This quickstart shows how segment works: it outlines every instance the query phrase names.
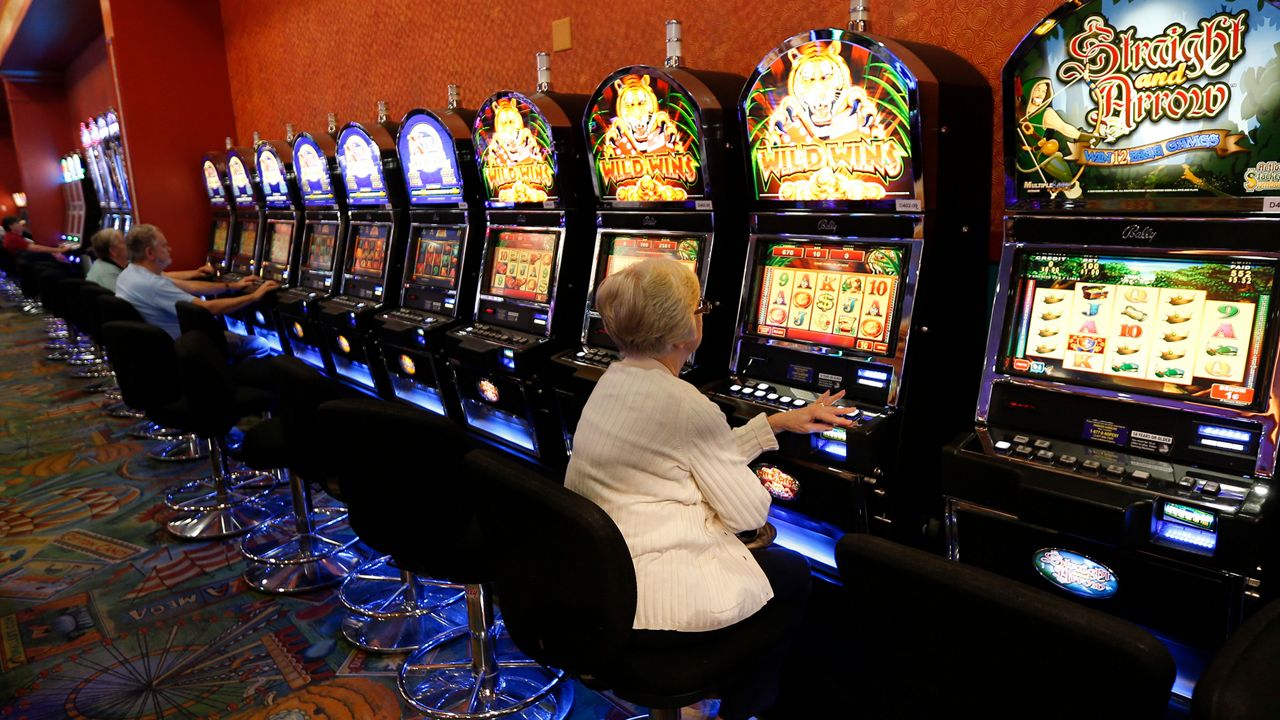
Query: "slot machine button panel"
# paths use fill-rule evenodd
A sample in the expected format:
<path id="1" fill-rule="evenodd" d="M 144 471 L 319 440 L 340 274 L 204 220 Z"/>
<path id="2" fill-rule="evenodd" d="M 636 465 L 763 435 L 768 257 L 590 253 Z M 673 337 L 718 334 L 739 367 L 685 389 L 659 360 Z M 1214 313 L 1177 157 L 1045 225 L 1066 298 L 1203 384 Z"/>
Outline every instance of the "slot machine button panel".
<path id="1" fill-rule="evenodd" d="M 768 401 L 775 401 L 779 399 L 779 395 L 776 393 L 769 393 L 765 396 Z"/>
<path id="2" fill-rule="evenodd" d="M 808 403 L 801 399 L 796 399 L 791 402 L 796 407 L 804 407 Z"/>
<path id="3" fill-rule="evenodd" d="M 1184 490 L 1189 491 L 1193 490 L 1196 484 L 1196 480 L 1193 477 L 1185 476 L 1177 482 L 1178 487 Z"/>
<path id="4" fill-rule="evenodd" d="M 758 398 L 766 396 L 766 391 L 762 389 L 758 389 L 754 391 L 753 395 Z"/>
<path id="5" fill-rule="evenodd" d="M 1219 483 L 1210 481 L 1204 483 L 1203 487 L 1201 489 L 1202 494 L 1212 497 L 1216 497 L 1221 489 Z"/>
<path id="6" fill-rule="evenodd" d="M 1118 478 L 1123 476 L 1125 472 L 1125 467 L 1118 465 L 1109 465 L 1104 469 L 1107 475 Z"/>
<path id="7" fill-rule="evenodd" d="M 998 453 L 1008 453 L 1012 451 L 1013 446 L 1011 442 L 1006 440 L 1001 440 L 994 443 L 994 447 Z"/>
<path id="8" fill-rule="evenodd" d="M 736 393 L 742 390 L 742 385 L 734 384 L 729 387 L 730 392 Z M 577 355 L 582 356 L 586 354 L 581 352 Z"/>
<path id="9" fill-rule="evenodd" d="M 1050 448 L 1052 444 L 1049 440 L 1042 439 L 1038 439 L 1034 441 L 1033 446 L 1041 450 L 1046 450 Z"/>
<path id="10" fill-rule="evenodd" d="M 1145 484 L 1150 481 L 1151 477 L 1149 472 L 1141 470 L 1133 470 L 1129 476 L 1130 480 L 1139 483 Z"/>
<path id="11" fill-rule="evenodd" d="M 1055 458 L 1055 454 L 1053 452 L 1042 449 L 1035 453 L 1035 459 L 1052 464 Z"/>
<path id="12" fill-rule="evenodd" d="M 1079 460 L 1075 456 L 1063 454 L 1056 459 L 1058 464 L 1070 468 L 1074 468 Z"/>
<path id="13" fill-rule="evenodd" d="M 1025 435 L 1016 435 L 1012 438 L 1012 442 L 1017 445 L 1025 445 L 1030 443 L 1030 438 Z"/>
<path id="14" fill-rule="evenodd" d="M 787 405 L 791 403 L 793 399 L 789 396 L 784 395 L 778 398 L 778 402 L 784 405 Z"/>
<path id="15" fill-rule="evenodd" d="M 1022 444 L 1015 447 L 1013 453 L 1025 458 L 1030 458 L 1034 453 L 1034 449 L 1029 445 Z"/>
<path id="16" fill-rule="evenodd" d="M 1095 460 L 1086 460 L 1081 465 L 1081 469 L 1092 474 L 1096 474 L 1100 471 L 1101 463 Z"/>

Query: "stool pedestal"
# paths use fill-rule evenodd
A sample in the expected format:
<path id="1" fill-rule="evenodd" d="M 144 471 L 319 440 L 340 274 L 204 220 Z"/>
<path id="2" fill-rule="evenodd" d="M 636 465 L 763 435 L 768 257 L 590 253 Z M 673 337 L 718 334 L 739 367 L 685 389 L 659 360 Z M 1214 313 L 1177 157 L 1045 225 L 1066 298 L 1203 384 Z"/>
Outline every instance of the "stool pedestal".
<path id="1" fill-rule="evenodd" d="M 230 471 L 226 458 L 224 440 L 218 438 L 209 443 L 211 460 L 213 468 L 212 485 L 205 479 L 196 480 L 172 489 L 166 494 L 166 505 L 176 511 L 189 514 L 166 523 L 168 531 L 175 536 L 186 539 L 214 539 L 245 533 L 269 519 L 276 513 L 274 509 L 258 502 L 276 486 L 275 478 L 270 475 Z"/>
<path id="2" fill-rule="evenodd" d="M 350 613 L 342 622 L 342 633 L 352 644 L 371 652 L 401 652 L 422 647 L 443 635 L 452 636 L 465 630 L 460 601 L 464 594 L 461 586 L 424 579 L 396 567 L 391 557 L 387 556 L 367 562 L 348 575 L 339 591 L 339 599 Z"/>

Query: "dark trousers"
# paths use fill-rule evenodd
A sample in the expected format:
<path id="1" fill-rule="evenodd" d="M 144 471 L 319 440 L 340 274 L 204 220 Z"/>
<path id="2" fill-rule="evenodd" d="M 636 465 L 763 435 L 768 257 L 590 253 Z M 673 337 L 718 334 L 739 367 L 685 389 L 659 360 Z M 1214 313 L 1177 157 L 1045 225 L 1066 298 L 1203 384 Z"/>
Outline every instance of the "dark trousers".
<path id="1" fill-rule="evenodd" d="M 723 720 L 743 720 L 769 709 L 776 702 L 783 663 L 797 633 L 808 603 L 811 579 L 809 562 L 797 553 L 777 546 L 769 546 L 751 552 L 769 580 L 775 596 L 755 614 L 731 626 L 708 632 L 727 639 L 758 633 L 774 635 L 782 639 L 765 653 L 746 658 L 739 671 L 718 688 L 721 699 L 719 715 Z M 696 642 L 709 634 L 646 630 L 636 632 L 636 640 L 648 647 L 678 647 L 691 641 Z M 753 645 L 749 641 L 737 642 L 731 640 L 725 646 L 730 652 L 742 645 Z"/>

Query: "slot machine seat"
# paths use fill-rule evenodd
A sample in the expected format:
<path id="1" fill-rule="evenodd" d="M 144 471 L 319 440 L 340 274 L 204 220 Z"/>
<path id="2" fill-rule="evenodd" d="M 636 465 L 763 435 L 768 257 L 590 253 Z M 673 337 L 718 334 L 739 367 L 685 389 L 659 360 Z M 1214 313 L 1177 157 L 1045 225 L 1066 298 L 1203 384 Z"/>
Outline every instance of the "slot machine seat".
<path id="1" fill-rule="evenodd" d="M 346 440 L 348 447 L 370 447 L 379 442 L 379 451 L 368 456 L 346 451 L 333 461 L 339 464 L 339 480 L 351 513 L 351 523 L 363 541 L 380 551 L 389 550 L 399 568 L 448 582 L 442 586 L 466 600 L 435 612 L 441 621 L 434 635 L 423 636 L 422 646 L 403 663 L 399 677 L 401 696 L 419 712 L 435 718 L 554 717 L 566 698 L 554 694 L 564 674 L 542 667 L 505 643 L 488 583 L 492 578 L 490 557 L 480 535 L 477 512 L 488 501 L 462 463 L 469 443 L 460 427 L 433 414 L 380 400 L 358 399 L 326 403 L 320 410 L 321 424 Z M 410 481 L 369 483 L 369 476 L 406 479 Z M 336 438 L 325 444 L 337 450 Z"/>
<path id="2" fill-rule="evenodd" d="M 42 256 L 34 258 L 32 253 L 26 253 L 19 256 L 16 262 L 19 288 L 26 299 L 21 311 L 29 315 L 36 315 L 44 312 L 41 296 L 41 276 L 51 269 L 57 269 L 57 265 L 44 260 Z"/>
<path id="3" fill-rule="evenodd" d="M 191 539 L 210 539 L 243 533 L 272 514 L 272 510 L 257 502 L 274 487 L 274 477 L 230 471 L 225 450 L 224 429 L 220 421 L 227 406 L 256 409 L 262 401 L 235 391 L 213 401 L 214 393 L 202 387 L 196 375 L 204 374 L 204 366 L 184 347 L 180 363 L 179 346 L 161 329 L 145 323 L 109 322 L 103 326 L 103 337 L 116 364 L 117 374 L 126 402 L 145 411 L 156 421 L 194 433 L 197 444 L 206 448 L 212 464 L 212 475 L 171 489 L 166 493 L 166 504 L 180 516 L 166 524 L 168 529 L 175 536 Z"/>
<path id="4" fill-rule="evenodd" d="M 46 324 L 46 331 L 56 328 L 57 334 L 63 336 L 55 341 L 45 359 L 55 361 L 67 361 L 79 348 L 80 338 L 73 325 L 67 319 L 67 314 L 59 288 L 60 281 L 71 278 L 68 272 L 47 262 L 29 262 L 24 264 L 25 273 L 29 277 L 34 274 L 34 285 L 38 311 L 45 313 L 47 318 L 53 318 L 53 325 Z M 50 337 L 56 337 L 54 332 L 50 332 Z"/>
<path id="5" fill-rule="evenodd" d="M 86 282 L 80 287 L 79 301 L 82 329 L 86 332 L 97 347 L 103 363 L 102 381 L 85 386 L 83 390 L 89 393 L 105 393 L 116 388 L 113 369 L 103 347 L 101 332 L 102 322 L 98 302 L 99 297 L 113 296 L 112 291 L 95 283 Z M 118 400 L 118 390 L 113 398 Z"/>
<path id="6" fill-rule="evenodd" d="M 836 544 L 836 561 L 847 592 L 848 613 L 862 649 L 851 658 L 848 677 L 857 679 L 859 687 L 850 689 L 867 717 L 1020 716 L 1030 713 L 1043 718 L 1109 717 L 1162 719 L 1166 713 L 1176 669 L 1168 649 L 1152 635 L 1127 621 L 981 569 L 866 534 L 848 534 Z"/>
<path id="7" fill-rule="evenodd" d="M 462 533 L 466 527 L 455 519 L 471 517 L 465 508 L 449 503 L 435 485 L 422 476 L 429 471 L 457 478 L 456 463 L 467 444 L 457 428 L 446 421 L 424 423 L 425 413 L 405 410 L 381 400 L 327 400 L 315 412 L 310 451 L 323 450 L 318 459 L 332 475 L 348 511 L 348 523 L 362 543 L 377 555 L 353 571 L 343 582 L 338 595 L 347 612 L 341 631 L 350 642 L 370 652 L 400 652 L 420 648 L 442 635 L 456 634 L 465 622 L 461 617 L 462 586 L 437 581 L 427 574 L 439 559 L 451 557 L 445 549 L 454 533 Z"/>
<path id="8" fill-rule="evenodd" d="M 60 281 L 54 291 L 58 298 L 58 303 L 67 322 L 71 323 L 80 338 L 79 349 L 68 358 L 66 363 L 78 367 L 70 373 L 74 379 L 98 379 L 110 376 L 110 370 L 103 352 L 89 331 L 90 320 L 88 307 L 83 300 L 82 291 L 86 286 L 94 284 L 82 278 L 70 277 Z"/>
<path id="9" fill-rule="evenodd" d="M 634 565 L 625 540 L 613 521 L 599 506 L 563 487 L 561 483 L 496 453 L 481 449 L 468 456 L 465 471 L 480 487 L 487 500 L 480 514 L 484 540 L 494 548 L 497 591 L 506 627 L 513 641 L 539 663 L 563 669 L 591 688 L 606 690 L 626 701 L 650 708 L 650 717 L 663 720 L 680 718 L 679 709 L 712 696 L 723 682 L 740 672 L 743 660 L 753 658 L 782 642 L 792 622 L 776 603 L 730 628 L 661 644 L 632 631 L 638 597 Z"/>
<path id="10" fill-rule="evenodd" d="M 204 335 L 212 342 L 226 362 L 230 362 L 225 328 L 221 321 L 208 310 L 192 302 L 182 301 L 175 304 L 180 329 L 184 333 L 195 331 Z M 250 358 L 231 364 L 233 378 L 236 383 L 269 390 L 273 385 L 272 372 L 269 363 L 270 358 Z"/>
<path id="11" fill-rule="evenodd" d="M 277 357 L 268 361 L 280 395 L 276 415 L 247 431 L 239 450 L 239 459 L 253 469 L 279 469 L 289 485 L 292 508 L 255 528 L 242 541 L 241 550 L 250 563 L 243 576 L 248 584 L 261 591 L 279 594 L 303 592 L 333 585 L 345 579 L 364 559 L 350 549 L 357 538 L 349 526 L 345 507 L 329 505 L 321 507 L 315 504 L 310 483 L 327 479 L 330 471 L 313 446 L 321 432 L 316 424 L 316 410 L 322 403 L 337 398 L 336 387 L 316 371 L 295 358 Z"/>
<path id="12" fill-rule="evenodd" d="M 1280 686 L 1274 680 L 1280 676 L 1280 600 L 1273 600 L 1247 620 L 1228 640 L 1211 661 L 1197 682 L 1191 701 L 1191 719 L 1196 720 L 1262 720 L 1280 717 Z"/>
<path id="13" fill-rule="evenodd" d="M 130 405 L 118 383 L 117 377 L 117 391 L 122 407 L 118 408 L 113 406 L 108 411 L 109 415 L 122 418 L 138 418 L 142 420 L 125 432 L 137 439 L 176 441 L 157 450 L 149 451 L 149 456 L 154 457 L 157 452 L 166 457 L 171 454 L 176 454 L 179 448 L 189 448 L 195 437 L 173 428 L 165 428 L 146 418 L 146 413 L 139 407 Z M 105 327 L 106 323 L 115 321 L 124 322 L 146 323 L 144 319 L 128 301 L 113 295 L 102 295 L 97 298 L 97 311 L 100 326 Z M 103 343 L 104 349 L 106 344 L 104 335 Z"/>

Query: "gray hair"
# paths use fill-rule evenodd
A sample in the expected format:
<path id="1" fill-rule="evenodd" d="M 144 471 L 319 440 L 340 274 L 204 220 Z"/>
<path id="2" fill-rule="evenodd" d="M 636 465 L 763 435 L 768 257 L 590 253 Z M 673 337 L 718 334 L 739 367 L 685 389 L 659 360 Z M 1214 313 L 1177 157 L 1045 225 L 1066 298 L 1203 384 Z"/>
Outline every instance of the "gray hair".
<path id="1" fill-rule="evenodd" d="M 693 314 L 699 304 L 700 290 L 698 278 L 688 267 L 672 259 L 656 258 L 637 263 L 607 277 L 597 290 L 595 306 L 604 320 L 605 329 L 624 354 L 629 356 L 656 357 L 664 355 L 677 343 L 693 339 L 696 334 L 696 321 Z"/>
<path id="2" fill-rule="evenodd" d="M 94 233 L 90 240 L 93 251 L 97 259 L 104 260 L 109 260 L 111 248 L 116 242 L 124 243 L 124 236 L 118 229 L 112 228 L 105 228 Z"/>
<path id="3" fill-rule="evenodd" d="M 126 237 L 130 262 L 140 262 L 145 261 L 147 251 L 155 246 L 159 239 L 163 236 L 159 228 L 150 224 L 138 224 L 131 229 Z"/>

